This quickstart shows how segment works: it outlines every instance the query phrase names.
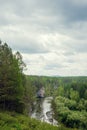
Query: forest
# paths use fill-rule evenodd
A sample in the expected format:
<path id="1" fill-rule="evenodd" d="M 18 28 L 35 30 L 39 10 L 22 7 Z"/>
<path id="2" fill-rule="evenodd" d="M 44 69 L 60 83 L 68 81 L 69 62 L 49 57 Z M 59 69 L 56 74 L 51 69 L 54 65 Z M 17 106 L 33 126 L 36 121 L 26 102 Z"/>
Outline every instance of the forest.
<path id="1" fill-rule="evenodd" d="M 53 96 L 52 106 L 55 112 L 54 111 L 54 116 L 59 122 L 64 124 L 66 126 L 72 128 L 76 128 L 86 130 L 87 128 L 87 77 L 43 77 L 31 76 L 30 79 L 32 83 L 33 84 L 38 87 L 43 86 L 45 87 L 45 96 Z"/>
<path id="2" fill-rule="evenodd" d="M 0 129 L 3 130 L 54 130 L 86 130 L 87 128 L 87 78 L 86 76 L 70 77 L 56 77 L 40 76 L 36 76 L 26 75 L 22 72 L 26 67 L 26 66 L 22 59 L 22 54 L 21 56 L 20 52 L 13 53 L 12 49 L 9 47 L 7 43 L 2 43 L 0 40 Z M 35 119 L 31 119 L 29 115 L 29 114 L 32 110 L 34 108 L 34 104 L 37 99 L 37 92 L 41 89 L 39 88 L 44 87 L 45 91 L 45 93 L 44 97 L 49 97 L 49 96 L 53 97 L 51 104 L 54 111 L 54 115 L 53 113 L 54 118 L 58 121 L 60 125 L 58 126 L 53 126 L 49 124 L 42 122 L 39 121 Z"/>

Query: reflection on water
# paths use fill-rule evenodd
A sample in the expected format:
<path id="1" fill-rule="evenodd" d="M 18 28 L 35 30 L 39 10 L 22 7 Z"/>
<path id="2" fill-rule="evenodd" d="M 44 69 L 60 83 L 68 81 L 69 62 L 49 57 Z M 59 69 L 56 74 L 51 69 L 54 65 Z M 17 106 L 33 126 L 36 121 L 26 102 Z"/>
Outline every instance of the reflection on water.
<path id="1" fill-rule="evenodd" d="M 44 98 L 38 98 L 35 105 L 35 110 L 32 112 L 31 117 L 34 118 L 38 119 L 45 122 L 55 125 L 57 125 L 57 121 L 54 119 L 53 118 L 53 112 L 51 107 L 51 103 L 52 97 L 48 97 Z"/>

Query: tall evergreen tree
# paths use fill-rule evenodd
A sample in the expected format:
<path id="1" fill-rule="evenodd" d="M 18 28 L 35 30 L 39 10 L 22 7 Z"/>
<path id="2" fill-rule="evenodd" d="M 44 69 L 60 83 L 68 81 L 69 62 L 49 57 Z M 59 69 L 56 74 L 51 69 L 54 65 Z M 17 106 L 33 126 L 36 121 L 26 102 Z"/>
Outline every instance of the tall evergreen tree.
<path id="1" fill-rule="evenodd" d="M 23 93 L 24 89 L 23 84 L 23 71 L 24 63 L 22 61 L 22 57 L 18 51 L 14 56 L 11 49 L 6 43 L 2 44 L 0 41 L 0 107 L 4 109 L 8 109 L 13 110 L 20 112 L 23 112 L 24 105 L 23 100 Z"/>

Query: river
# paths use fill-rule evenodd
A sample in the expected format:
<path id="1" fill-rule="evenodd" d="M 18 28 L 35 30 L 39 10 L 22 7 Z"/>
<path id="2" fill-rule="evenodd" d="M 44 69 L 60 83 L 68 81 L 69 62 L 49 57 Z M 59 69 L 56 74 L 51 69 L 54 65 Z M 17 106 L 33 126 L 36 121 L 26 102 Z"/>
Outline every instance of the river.
<path id="1" fill-rule="evenodd" d="M 51 107 L 51 102 L 53 98 L 51 97 L 47 97 L 45 98 L 38 98 L 36 103 L 35 104 L 35 108 L 31 115 L 32 118 L 35 118 L 42 121 L 42 122 L 46 122 L 50 124 L 55 125 L 57 126 L 58 122 L 53 118 L 53 111 Z"/>

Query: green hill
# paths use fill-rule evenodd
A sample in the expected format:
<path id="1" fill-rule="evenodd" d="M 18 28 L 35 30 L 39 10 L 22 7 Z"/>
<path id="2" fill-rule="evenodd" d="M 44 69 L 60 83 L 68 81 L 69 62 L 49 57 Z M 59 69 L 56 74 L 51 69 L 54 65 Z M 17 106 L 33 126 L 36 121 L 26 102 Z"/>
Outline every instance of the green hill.
<path id="1" fill-rule="evenodd" d="M 43 123 L 35 119 L 31 119 L 30 117 L 20 114 L 13 112 L 0 112 L 0 130 L 77 130 L 75 129 L 69 129 L 62 126 L 58 126 L 57 128 L 57 126 L 53 126 L 49 124 L 43 122 Z"/>

